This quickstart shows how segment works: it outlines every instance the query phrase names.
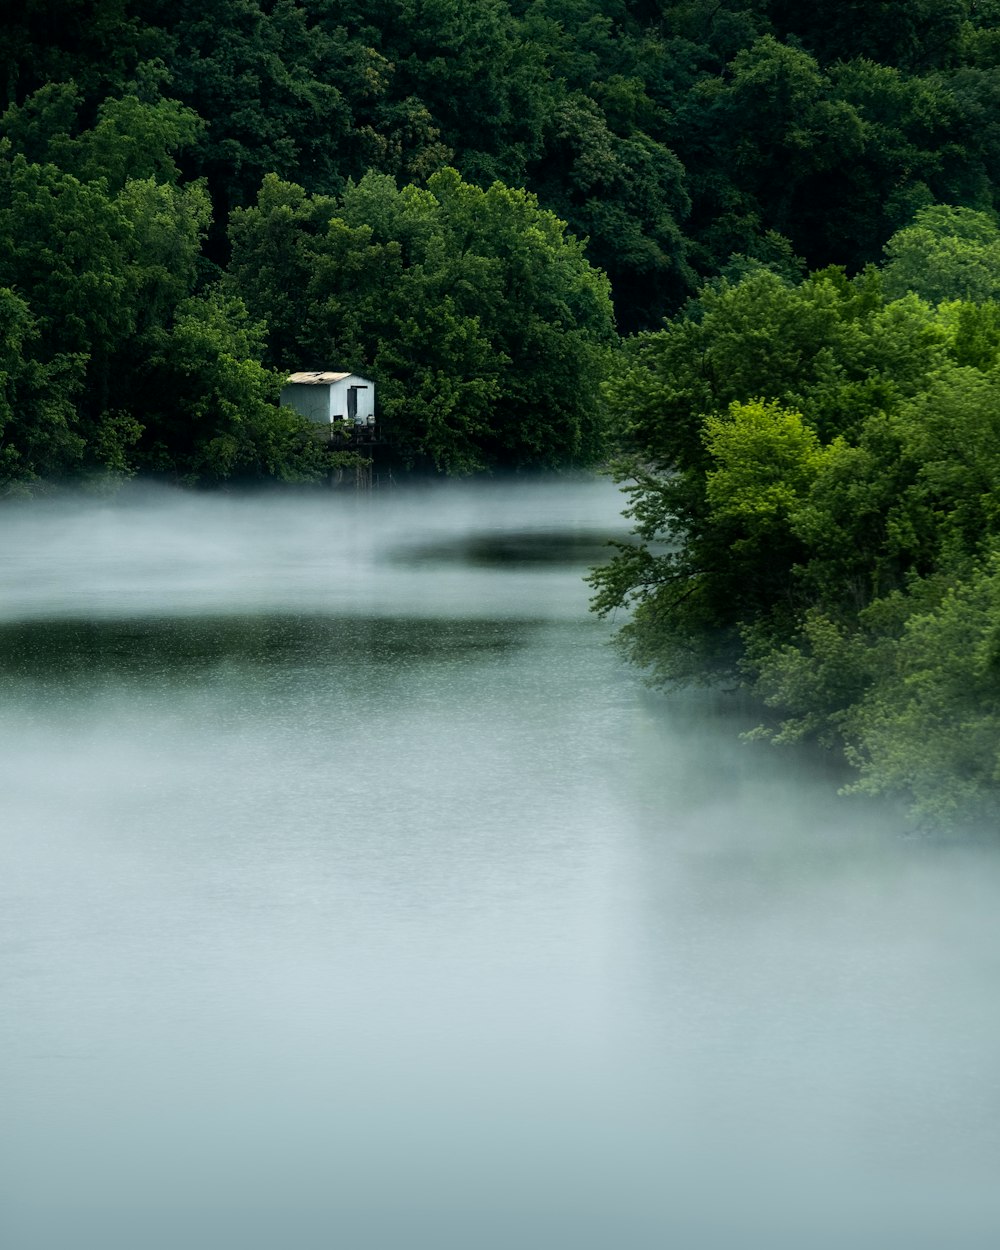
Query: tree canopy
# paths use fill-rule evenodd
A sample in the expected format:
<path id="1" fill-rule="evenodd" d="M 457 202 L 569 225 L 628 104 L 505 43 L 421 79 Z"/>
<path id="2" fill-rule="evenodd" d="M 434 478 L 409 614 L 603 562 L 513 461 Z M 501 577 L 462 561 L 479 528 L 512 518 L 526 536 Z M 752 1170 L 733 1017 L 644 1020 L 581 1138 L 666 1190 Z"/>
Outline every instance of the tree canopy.
<path id="1" fill-rule="evenodd" d="M 860 770 L 860 788 L 905 792 L 922 814 L 941 820 L 1000 808 L 1000 701 L 997 697 L 997 562 L 1000 556 L 1000 304 L 966 298 L 931 301 L 903 288 L 899 262 L 914 244 L 910 227 L 889 241 L 885 274 L 872 268 L 850 281 L 841 270 L 820 271 L 794 284 L 765 269 L 707 287 L 683 318 L 634 342 L 616 390 L 625 400 L 633 452 L 618 468 L 630 492 L 637 539 L 594 575 L 597 610 L 631 609 L 619 638 L 628 654 L 661 682 L 725 679 L 751 691 L 774 713 L 763 727 L 780 741 L 809 736 L 843 747 Z M 954 254 L 947 241 L 990 249 L 991 223 L 951 212 L 923 215 L 917 226 L 946 257 Z"/>
<path id="2" fill-rule="evenodd" d="M 204 178 L 215 210 L 205 249 L 214 262 L 226 264 L 229 212 L 254 205 L 264 175 L 273 174 L 318 195 L 335 196 L 370 171 L 418 185 L 448 166 L 485 191 L 495 182 L 532 192 L 588 244 L 588 257 L 611 277 L 619 325 L 627 331 L 654 327 L 737 253 L 757 256 L 776 233 L 811 267 L 840 263 L 853 272 L 878 260 L 886 240 L 920 209 L 939 202 L 986 212 L 996 206 L 1000 48 L 996 5 L 978 0 L 883 0 L 879 3 L 793 5 L 785 0 L 697 0 L 652 4 L 645 0 L 414 0 L 390 5 L 381 0 L 211 0 L 205 3 L 123 0 L 64 0 L 54 8 L 29 4 L 5 19 L 0 35 L 0 109 L 37 110 L 39 90 L 71 90 L 88 130 L 101 109 L 135 98 L 160 108 L 158 126 L 176 126 L 179 108 L 198 119 L 178 158 L 184 179 Z M 130 126 L 137 148 L 152 118 L 119 114 L 111 125 L 120 138 Z"/>
<path id="3" fill-rule="evenodd" d="M 271 317 L 271 358 L 313 369 L 332 357 L 375 379 L 395 447 L 407 459 L 429 459 L 437 469 L 454 470 L 592 463 L 605 444 L 599 391 L 615 336 L 607 280 L 587 262 L 582 245 L 532 195 L 495 183 L 483 192 L 446 168 L 432 176 L 425 188 L 398 187 L 388 175 L 368 174 L 336 199 L 311 198 L 301 187 L 267 178 L 255 207 L 233 214 L 231 279 L 255 315 Z"/>

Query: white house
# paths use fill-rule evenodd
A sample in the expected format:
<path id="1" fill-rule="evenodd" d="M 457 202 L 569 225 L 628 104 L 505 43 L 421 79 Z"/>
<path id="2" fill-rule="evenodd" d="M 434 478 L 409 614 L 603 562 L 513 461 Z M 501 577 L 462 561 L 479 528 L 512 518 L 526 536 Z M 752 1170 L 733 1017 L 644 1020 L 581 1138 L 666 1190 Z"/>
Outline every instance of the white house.
<path id="1" fill-rule="evenodd" d="M 301 415 L 318 424 L 332 424 L 339 419 L 354 425 L 373 425 L 375 420 L 374 385 L 370 380 L 351 373 L 341 372 L 299 372 L 290 375 L 281 391 L 280 402 L 291 406 Z"/>

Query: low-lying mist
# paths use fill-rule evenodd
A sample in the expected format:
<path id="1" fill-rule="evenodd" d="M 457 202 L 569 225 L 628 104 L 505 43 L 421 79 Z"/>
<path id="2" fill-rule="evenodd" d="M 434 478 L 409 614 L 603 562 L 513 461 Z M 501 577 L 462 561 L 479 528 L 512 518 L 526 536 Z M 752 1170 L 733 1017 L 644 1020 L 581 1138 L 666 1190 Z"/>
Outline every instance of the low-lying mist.
<path id="1" fill-rule="evenodd" d="M 619 494 L 608 481 L 554 480 L 304 496 L 221 497 L 138 491 L 112 500 L 72 499 L 7 506 L 0 569 L 0 1243 L 12 1250 L 354 1248 L 358 1250 L 637 1250 L 666 1245 L 703 1250 L 986 1250 L 999 1237 L 1000 859 L 988 832 L 916 837 L 891 806 L 837 796 L 843 775 L 823 756 L 739 741 L 747 719 L 718 692 L 650 693 L 609 646 L 610 628 L 588 616 L 584 574 L 608 539 L 625 535 Z"/>

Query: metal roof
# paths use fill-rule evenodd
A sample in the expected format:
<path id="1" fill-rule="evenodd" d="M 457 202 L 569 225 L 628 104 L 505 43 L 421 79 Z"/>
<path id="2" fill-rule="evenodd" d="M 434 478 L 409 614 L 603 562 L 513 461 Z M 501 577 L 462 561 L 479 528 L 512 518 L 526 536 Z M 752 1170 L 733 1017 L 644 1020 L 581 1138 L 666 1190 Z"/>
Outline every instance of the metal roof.
<path id="1" fill-rule="evenodd" d="M 331 384 L 352 376 L 350 372 L 333 372 L 313 371 L 294 373 L 288 376 L 286 384 Z"/>

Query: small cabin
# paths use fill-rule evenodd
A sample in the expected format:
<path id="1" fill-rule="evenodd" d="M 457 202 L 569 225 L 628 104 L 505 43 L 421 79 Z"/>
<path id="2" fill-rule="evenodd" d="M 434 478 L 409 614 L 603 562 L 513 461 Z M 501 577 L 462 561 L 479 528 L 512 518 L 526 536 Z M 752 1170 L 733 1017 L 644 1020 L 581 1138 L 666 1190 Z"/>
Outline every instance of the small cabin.
<path id="1" fill-rule="evenodd" d="M 328 425 L 343 422 L 350 426 L 375 426 L 374 384 L 370 380 L 355 374 L 343 372 L 317 372 L 292 373 L 281 390 L 280 403 L 289 405 L 302 416 L 317 424 Z"/>

